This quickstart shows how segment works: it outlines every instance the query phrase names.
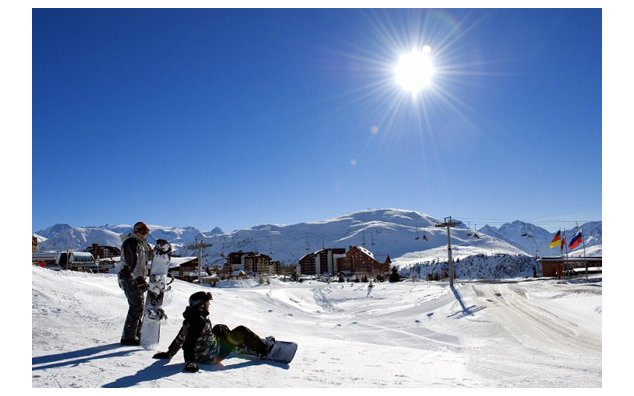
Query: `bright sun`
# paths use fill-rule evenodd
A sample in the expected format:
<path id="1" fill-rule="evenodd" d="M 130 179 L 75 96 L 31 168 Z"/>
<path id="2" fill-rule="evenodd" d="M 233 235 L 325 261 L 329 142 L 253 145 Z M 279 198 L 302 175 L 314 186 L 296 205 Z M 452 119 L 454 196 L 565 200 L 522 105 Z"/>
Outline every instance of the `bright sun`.
<path id="1" fill-rule="evenodd" d="M 405 90 L 410 92 L 415 95 L 424 88 L 430 85 L 435 71 L 431 57 L 431 48 L 425 45 L 421 51 L 415 50 L 401 56 L 398 63 L 395 68 L 395 75 L 397 83 Z"/>

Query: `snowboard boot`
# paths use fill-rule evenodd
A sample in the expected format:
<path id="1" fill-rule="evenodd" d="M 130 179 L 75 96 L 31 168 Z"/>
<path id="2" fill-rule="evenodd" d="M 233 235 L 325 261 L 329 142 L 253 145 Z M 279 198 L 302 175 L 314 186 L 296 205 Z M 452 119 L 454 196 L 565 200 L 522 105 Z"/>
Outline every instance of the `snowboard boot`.
<path id="1" fill-rule="evenodd" d="M 272 336 L 267 336 L 263 341 L 266 347 L 266 353 L 260 354 L 260 356 L 263 360 L 267 359 L 268 356 L 272 349 L 275 344 L 275 338 Z"/>
<path id="2" fill-rule="evenodd" d="M 129 346 L 138 346 L 140 345 L 140 341 L 138 337 L 133 337 L 135 338 L 122 338 L 120 342 L 122 344 L 120 345 Z"/>

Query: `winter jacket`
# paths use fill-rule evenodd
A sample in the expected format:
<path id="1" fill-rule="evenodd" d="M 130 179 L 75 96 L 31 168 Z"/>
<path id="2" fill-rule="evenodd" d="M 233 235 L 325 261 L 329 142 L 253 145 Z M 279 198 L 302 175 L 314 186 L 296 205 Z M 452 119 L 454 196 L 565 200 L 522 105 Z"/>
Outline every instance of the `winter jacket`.
<path id="1" fill-rule="evenodd" d="M 121 254 L 122 268 L 127 266 L 131 274 L 132 278 L 136 279 L 140 277 L 145 278 L 148 272 L 148 263 L 152 258 L 152 249 L 148 243 L 135 233 L 131 233 L 123 242 L 121 247 L 122 255 Z"/>
<path id="2" fill-rule="evenodd" d="M 184 352 L 184 358 L 186 362 L 190 362 L 211 363 L 220 353 L 220 344 L 217 338 L 212 331 L 212 324 L 208 318 L 209 312 L 201 310 L 197 308 L 187 307 L 183 315 L 184 319 L 182 327 L 168 349 L 169 355 L 174 356 L 182 347 Z"/>

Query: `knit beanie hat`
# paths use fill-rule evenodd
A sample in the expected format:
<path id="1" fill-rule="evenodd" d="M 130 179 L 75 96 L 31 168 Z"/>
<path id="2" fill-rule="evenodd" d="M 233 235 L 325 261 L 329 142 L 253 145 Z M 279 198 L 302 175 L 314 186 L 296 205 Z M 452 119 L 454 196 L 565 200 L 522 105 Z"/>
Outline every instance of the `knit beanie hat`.
<path id="1" fill-rule="evenodd" d="M 197 308 L 205 302 L 213 300 L 212 296 L 210 292 L 206 292 L 200 291 L 191 295 L 189 299 L 189 306 L 193 308 Z"/>

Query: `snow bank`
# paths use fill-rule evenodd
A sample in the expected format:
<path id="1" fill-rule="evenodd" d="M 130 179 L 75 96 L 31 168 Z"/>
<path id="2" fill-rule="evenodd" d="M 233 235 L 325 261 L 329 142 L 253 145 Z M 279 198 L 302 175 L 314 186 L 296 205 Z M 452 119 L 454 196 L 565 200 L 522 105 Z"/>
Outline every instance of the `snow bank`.
<path id="1" fill-rule="evenodd" d="M 211 323 L 224 323 L 231 327 L 246 325 L 261 336 L 274 335 L 277 339 L 296 341 L 299 345 L 297 355 L 290 365 L 251 360 L 231 355 L 220 365 L 202 365 L 199 374 L 185 373 L 182 351 L 169 361 L 151 359 L 154 352 L 118 344 L 128 305 L 114 275 L 55 271 L 34 267 L 32 271 L 32 387 L 274 387 L 278 388 L 317 387 L 602 387 L 601 346 L 602 282 L 563 282 L 553 281 L 457 283 L 451 290 L 445 282 L 376 283 L 371 289 L 362 283 L 277 283 L 255 286 L 253 282 L 233 283 L 231 287 L 210 288 L 175 280 L 165 300 L 165 309 L 169 319 L 162 325 L 159 349 L 165 350 L 179 330 L 189 295 L 200 290 L 212 290 L 214 295 L 210 316 Z"/>

